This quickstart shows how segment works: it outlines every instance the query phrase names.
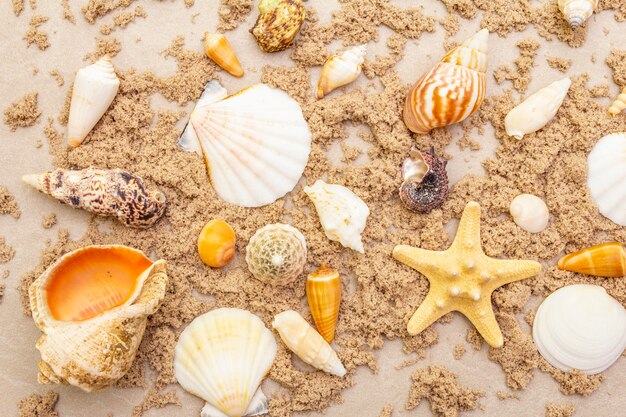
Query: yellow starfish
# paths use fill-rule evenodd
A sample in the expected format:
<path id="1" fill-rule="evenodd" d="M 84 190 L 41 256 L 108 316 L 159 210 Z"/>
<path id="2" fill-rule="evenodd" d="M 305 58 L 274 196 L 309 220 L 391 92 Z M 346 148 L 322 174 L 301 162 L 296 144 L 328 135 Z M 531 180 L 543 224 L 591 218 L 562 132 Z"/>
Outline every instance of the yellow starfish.
<path id="1" fill-rule="evenodd" d="M 409 334 L 414 335 L 418 334 L 443 315 L 451 311 L 459 311 L 469 319 L 488 344 L 494 347 L 502 347 L 503 338 L 491 306 L 491 294 L 497 288 L 505 284 L 537 275 L 542 268 L 538 262 L 527 260 L 502 260 L 489 257 L 482 250 L 480 235 L 480 205 L 473 201 L 466 205 L 460 221 L 455 239 L 451 246 L 446 251 L 431 251 L 404 245 L 396 246 L 393 251 L 393 258 L 413 268 L 426 276 L 430 283 L 430 289 L 425 299 L 411 318 L 407 327 Z"/>

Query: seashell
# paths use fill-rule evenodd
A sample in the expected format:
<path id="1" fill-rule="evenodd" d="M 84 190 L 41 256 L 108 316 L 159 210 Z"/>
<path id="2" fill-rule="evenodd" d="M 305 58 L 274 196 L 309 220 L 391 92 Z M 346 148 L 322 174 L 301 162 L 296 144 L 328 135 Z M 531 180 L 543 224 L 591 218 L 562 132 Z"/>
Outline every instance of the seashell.
<path id="1" fill-rule="evenodd" d="M 588 156 L 588 185 L 592 197 L 602 215 L 622 226 L 626 226 L 626 132 L 608 134 L 598 141 Z"/>
<path id="2" fill-rule="evenodd" d="M 625 109 L 626 109 L 626 87 L 624 87 L 621 92 L 615 100 L 610 106 L 608 111 L 610 115 L 614 116 L 620 113 Z"/>
<path id="3" fill-rule="evenodd" d="M 558 265 L 559 269 L 590 275 L 606 277 L 621 277 L 626 275 L 626 252 L 621 243 L 615 242 L 610 242 L 591 247 L 566 255 L 559 260 Z"/>
<path id="4" fill-rule="evenodd" d="M 208 266 L 217 268 L 225 266 L 233 257 L 235 253 L 235 240 L 236 236 L 234 231 L 230 225 L 224 221 L 219 219 L 215 219 L 208 222 L 203 228 L 198 238 L 198 253 L 203 262 Z"/>
<path id="5" fill-rule="evenodd" d="M 311 147 L 311 133 L 298 103 L 282 91 L 263 84 L 256 84 L 228 97 L 225 89 L 216 81 L 211 81 L 207 85 L 192 113 L 188 124 L 178 142 L 179 147 L 187 151 L 194 151 L 204 156 L 211 182 L 220 198 L 235 205 L 246 207 L 257 207 L 270 204 L 292 190 L 300 178 L 308 160 Z"/>
<path id="6" fill-rule="evenodd" d="M 538 233 L 547 228 L 549 221 L 549 211 L 545 202 L 540 198 L 531 194 L 520 194 L 513 199 L 510 205 L 510 212 L 516 224 L 523 229 L 530 233 Z"/>
<path id="7" fill-rule="evenodd" d="M 576 29 L 584 23 L 594 12 L 598 5 L 598 0 L 558 0 L 558 6 L 559 8 L 570 25 L 572 29 Z"/>
<path id="8" fill-rule="evenodd" d="M 304 191 L 315 205 L 321 223 L 327 237 L 331 240 L 340 242 L 345 247 L 364 253 L 364 247 L 360 236 L 366 225 L 366 221 L 370 212 L 368 207 L 359 197 L 346 187 L 333 184 L 328 184 L 321 180 L 317 180 L 312 186 L 305 186 Z"/>
<path id="9" fill-rule="evenodd" d="M 236 77 L 242 77 L 244 72 L 238 59 L 230 43 L 223 34 L 212 33 L 205 33 L 204 48 L 206 55 L 220 67 Z"/>
<path id="10" fill-rule="evenodd" d="M 246 250 L 246 261 L 248 268 L 255 278 L 263 282 L 273 285 L 286 285 L 292 282 L 302 273 L 306 259 L 307 251 L 306 240 L 299 230 L 289 225 L 277 223 L 268 225 L 256 231 L 248 243 Z"/>
<path id="11" fill-rule="evenodd" d="M 91 168 L 80 170 L 69 170 L 59 169 L 49 172 L 23 176 L 21 180 L 47 195 L 75 208 L 80 208 L 98 215 L 116 217 L 119 221 L 127 226 L 142 228 L 150 227 L 158 221 L 164 213 L 166 208 L 166 196 L 159 191 L 149 191 L 145 189 L 143 179 L 140 177 L 121 170 L 103 170 Z"/>
<path id="12" fill-rule="evenodd" d="M 104 114 L 113 101 L 119 88 L 120 82 L 109 57 L 105 55 L 92 65 L 79 69 L 76 75 L 73 87 L 67 127 L 68 143 L 73 147 L 79 146 Z"/>
<path id="13" fill-rule="evenodd" d="M 421 77 L 407 95 L 404 108 L 403 116 L 406 126 L 415 133 L 427 133 L 434 128 L 450 125 L 462 121 L 474 113 L 482 103 L 486 88 L 486 77 L 488 42 L 488 29 L 482 29 L 458 47 L 452 50 L 433 68 Z"/>
<path id="14" fill-rule="evenodd" d="M 230 417 L 251 416 L 268 412 L 267 399 L 259 387 L 272 366 L 277 350 L 277 345 L 273 334 L 258 317 L 248 311 L 235 308 L 220 308 L 196 317 L 185 329 L 180 336 L 175 349 L 174 368 L 176 379 L 185 390 L 201 398 L 207 402 L 201 413 L 202 417 Z"/>
<path id="15" fill-rule="evenodd" d="M 528 97 L 521 103 L 512 109 L 505 118 L 505 128 L 508 135 L 521 140 L 525 134 L 536 132 L 548 124 L 556 114 L 562 103 L 568 91 L 572 81 L 568 77 L 552 83 L 536 92 Z"/>
<path id="16" fill-rule="evenodd" d="M 276 52 L 284 50 L 291 46 L 305 19 L 306 15 L 306 10 L 300 0 L 260 0 L 258 6 L 260 14 L 254 26 L 250 31 L 254 36 L 260 48 L 265 52 Z"/>
<path id="17" fill-rule="evenodd" d="M 49 267 L 29 288 L 30 305 L 33 319 L 43 334 L 36 345 L 41 355 L 38 379 L 40 383 L 71 384 L 89 392 L 110 386 L 123 376 L 131 366 L 144 333 L 148 317 L 157 311 L 164 297 L 168 280 L 165 261 L 160 260 L 153 263 L 140 251 L 123 246 L 88 246 L 66 254 Z"/>
<path id="18" fill-rule="evenodd" d="M 337 376 L 342 377 L 346 374 L 346 370 L 335 352 L 331 347 L 317 331 L 307 323 L 305 319 L 298 313 L 292 310 L 287 310 L 276 315 L 272 325 L 278 332 L 285 345 L 302 360 L 316 368 Z"/>
<path id="19" fill-rule="evenodd" d="M 541 355 L 552 365 L 565 372 L 574 369 L 578 369 L 589 375 L 597 374 L 607 369 L 619 358 L 626 347 L 626 312 L 620 302 L 606 293 L 605 289 L 599 286 L 578 284 L 566 286 L 549 295 L 538 308 L 533 325 L 533 338 Z"/>
<path id="20" fill-rule="evenodd" d="M 327 59 L 324 64 L 320 78 L 318 82 L 316 97 L 320 99 L 335 89 L 348 84 L 356 80 L 362 71 L 362 66 L 367 49 L 367 45 L 360 45 L 351 48 L 338 55 L 334 55 Z"/>
<path id="21" fill-rule="evenodd" d="M 447 161 L 437 157 L 432 147 L 430 151 L 423 152 L 413 148 L 410 153 L 410 156 L 403 161 L 402 168 L 402 172 L 403 182 L 400 188 L 399 192 L 401 200 L 408 209 L 416 212 L 427 213 L 440 206 L 444 203 L 447 198 L 448 192 L 448 180 L 446 168 Z"/>
<path id="22" fill-rule="evenodd" d="M 341 299 L 341 280 L 338 271 L 325 265 L 321 265 L 317 270 L 308 275 L 306 283 L 306 290 L 308 302 L 314 322 L 320 334 L 328 343 L 332 343 L 335 333 Z"/>

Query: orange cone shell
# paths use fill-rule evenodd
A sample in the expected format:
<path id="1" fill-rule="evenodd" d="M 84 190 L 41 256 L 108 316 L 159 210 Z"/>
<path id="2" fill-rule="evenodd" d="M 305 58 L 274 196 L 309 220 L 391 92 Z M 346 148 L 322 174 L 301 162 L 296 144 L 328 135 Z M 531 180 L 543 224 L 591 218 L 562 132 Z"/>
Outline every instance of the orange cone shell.
<path id="1" fill-rule="evenodd" d="M 341 282 L 339 274 L 337 270 L 322 265 L 322 266 L 308 276 L 306 284 L 306 289 L 308 301 L 312 316 L 318 331 L 325 340 L 329 343 L 333 341 L 337 322 L 341 297 Z"/>
<path id="2" fill-rule="evenodd" d="M 215 63 L 235 77 L 242 77 L 244 72 L 240 63 L 230 43 L 223 34 L 214 34 L 206 33 L 205 36 L 204 47 L 206 55 L 215 62 Z"/>
<path id="3" fill-rule="evenodd" d="M 583 274 L 606 277 L 621 277 L 626 275 L 626 252 L 621 244 L 617 242 L 610 242 L 584 249 L 580 251 L 569 254 L 561 258 L 558 263 L 558 268 L 562 270 L 566 270 Z"/>

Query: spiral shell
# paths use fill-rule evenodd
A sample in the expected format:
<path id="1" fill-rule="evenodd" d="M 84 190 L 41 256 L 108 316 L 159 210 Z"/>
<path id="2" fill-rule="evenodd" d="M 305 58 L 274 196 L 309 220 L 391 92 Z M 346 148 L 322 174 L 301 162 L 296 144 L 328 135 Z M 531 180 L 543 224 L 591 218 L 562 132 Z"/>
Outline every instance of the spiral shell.
<path id="1" fill-rule="evenodd" d="M 268 225 L 258 230 L 251 238 L 246 249 L 246 263 L 253 276 L 263 282 L 273 285 L 286 285 L 294 281 L 302 272 L 306 261 L 307 249 L 305 238 L 299 230 L 289 225 L 277 223 Z"/>
<path id="2" fill-rule="evenodd" d="M 597 7 L 599 0 L 558 0 L 558 6 L 567 21 L 574 30 L 580 26 L 593 14 Z"/>
<path id="3" fill-rule="evenodd" d="M 538 233 L 542 231 L 548 226 L 549 220 L 549 211 L 545 202 L 540 198 L 531 194 L 520 194 L 511 201 L 510 208 L 510 212 L 516 224 L 525 230 L 531 233 Z"/>
<path id="4" fill-rule="evenodd" d="M 622 91 L 611 105 L 608 110 L 609 114 L 613 116 L 617 115 L 625 109 L 626 109 L 626 87 L 624 87 Z"/>
<path id="5" fill-rule="evenodd" d="M 260 0 L 258 6 L 260 14 L 255 25 L 250 31 L 255 36 L 258 46 L 265 52 L 276 52 L 284 50 L 291 46 L 305 19 L 306 13 L 304 6 L 300 0 Z"/>
<path id="6" fill-rule="evenodd" d="M 238 59 L 229 41 L 223 34 L 209 33 L 205 33 L 204 47 L 206 55 L 220 67 L 236 77 L 242 77 L 244 72 Z"/>
<path id="7" fill-rule="evenodd" d="M 444 203 L 447 198 L 448 192 L 448 180 L 446 168 L 447 161 L 437 157 L 434 152 L 434 148 L 429 151 L 423 152 L 413 148 L 410 153 L 409 157 L 405 159 L 402 165 L 402 172 L 403 182 L 399 190 L 400 198 L 404 205 L 409 209 L 416 212 L 427 213 L 440 206 Z"/>
<path id="8" fill-rule="evenodd" d="M 349 49 L 338 55 L 331 56 L 324 64 L 318 84 L 316 96 L 319 100 L 335 89 L 350 83 L 357 79 L 362 70 L 362 66 L 367 49 L 367 45 L 359 45 Z"/>
<path id="9" fill-rule="evenodd" d="M 415 133 L 426 133 L 435 128 L 449 125 L 462 121 L 475 112 L 482 103 L 486 88 L 486 78 L 485 73 L 487 66 L 488 37 L 489 31 L 483 29 L 458 47 L 449 52 L 435 67 L 421 77 L 406 97 L 403 115 L 404 121 L 408 128 Z"/>

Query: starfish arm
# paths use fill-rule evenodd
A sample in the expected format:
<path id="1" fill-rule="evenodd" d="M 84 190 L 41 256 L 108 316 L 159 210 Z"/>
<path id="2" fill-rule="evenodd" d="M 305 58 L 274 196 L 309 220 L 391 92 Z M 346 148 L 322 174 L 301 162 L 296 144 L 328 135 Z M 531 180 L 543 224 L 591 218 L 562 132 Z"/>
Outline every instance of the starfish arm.
<path id="1" fill-rule="evenodd" d="M 481 240 L 480 235 L 480 226 L 481 208 L 479 204 L 475 202 L 468 202 L 463 211 L 452 247 L 457 247 L 461 245 L 480 245 Z"/>
<path id="2" fill-rule="evenodd" d="M 448 309 L 439 307 L 436 305 L 435 298 L 430 291 L 427 296 L 412 316 L 408 323 L 407 328 L 409 335 L 416 335 L 424 330 L 438 319 L 449 311 Z"/>
<path id="3" fill-rule="evenodd" d="M 399 245 L 394 248 L 392 255 L 395 259 L 425 275 L 430 281 L 430 277 L 441 273 L 441 269 L 440 265 L 445 265 L 444 261 L 443 252 L 432 251 L 405 245 Z"/>
<path id="4" fill-rule="evenodd" d="M 509 283 L 536 276 L 540 272 L 542 267 L 540 263 L 529 260 L 504 260 L 489 258 L 489 269 L 495 278 L 494 282 L 494 289 L 498 287 Z"/>
<path id="5" fill-rule="evenodd" d="M 491 305 L 491 301 L 487 302 L 481 303 L 480 308 L 468 310 L 464 309 L 460 312 L 467 317 L 486 342 L 491 346 L 495 348 L 500 348 L 503 344 L 503 337 L 501 331 L 497 322 Z"/>

